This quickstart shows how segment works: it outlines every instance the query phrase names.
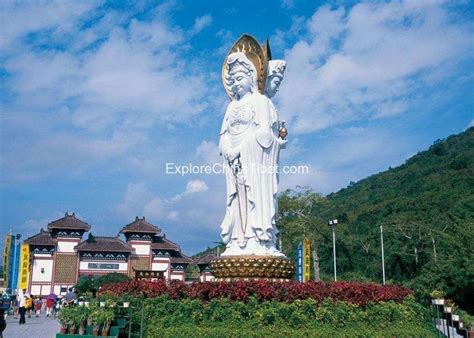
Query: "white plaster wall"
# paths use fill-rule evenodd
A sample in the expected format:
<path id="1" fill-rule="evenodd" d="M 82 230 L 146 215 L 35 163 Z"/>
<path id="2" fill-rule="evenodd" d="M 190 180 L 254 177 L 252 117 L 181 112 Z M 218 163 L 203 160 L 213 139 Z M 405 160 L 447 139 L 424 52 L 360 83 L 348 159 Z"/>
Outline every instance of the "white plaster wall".
<path id="1" fill-rule="evenodd" d="M 150 253 L 150 245 L 148 244 L 131 244 L 132 247 L 135 248 L 135 254 L 140 255 L 149 255 Z"/>
<path id="2" fill-rule="evenodd" d="M 106 262 L 100 261 L 102 262 L 96 261 L 81 261 L 80 264 L 80 270 L 88 270 L 92 271 L 97 270 L 110 270 L 111 272 L 116 271 L 127 271 L 128 269 L 128 263 L 124 262 L 118 262 L 114 261 Z M 119 264 L 119 268 L 117 269 L 89 269 L 88 266 L 89 263 L 94 263 L 101 264 L 108 263 L 115 264 Z"/>
<path id="3" fill-rule="evenodd" d="M 35 296 L 40 295 L 41 293 L 41 285 L 32 285 L 31 288 L 30 293 Z"/>
<path id="4" fill-rule="evenodd" d="M 54 288 L 54 292 L 56 295 L 60 295 L 64 296 L 66 294 L 69 287 L 73 287 L 75 285 L 62 284 L 60 285 L 55 285 Z M 61 287 L 66 288 L 66 291 L 62 292 L 62 293 L 60 292 L 61 288 Z"/>
<path id="5" fill-rule="evenodd" d="M 77 246 L 78 242 L 76 242 L 62 241 L 58 240 L 57 247 L 57 251 L 60 252 L 74 253 L 74 247 Z"/>
<path id="6" fill-rule="evenodd" d="M 164 276 L 167 277 L 169 265 L 169 263 L 158 263 L 154 262 L 153 264 L 152 262 L 152 270 L 155 271 L 162 271 L 164 272 Z"/>
<path id="7" fill-rule="evenodd" d="M 200 281 L 203 282 L 212 281 L 214 280 L 214 276 L 206 274 L 200 276 Z"/>
<path id="8" fill-rule="evenodd" d="M 40 260 L 35 259 L 33 260 L 32 275 L 32 282 L 41 282 L 52 281 L 53 271 L 53 260 L 46 260 L 42 259 Z M 42 268 L 44 269 L 44 273 L 40 273 Z"/>
<path id="9" fill-rule="evenodd" d="M 42 285 L 41 288 L 41 295 L 49 295 L 51 290 L 51 285 Z"/>
<path id="10" fill-rule="evenodd" d="M 182 280 L 183 282 L 184 278 L 184 275 L 178 274 L 173 274 L 172 272 L 171 276 L 171 280 Z"/>

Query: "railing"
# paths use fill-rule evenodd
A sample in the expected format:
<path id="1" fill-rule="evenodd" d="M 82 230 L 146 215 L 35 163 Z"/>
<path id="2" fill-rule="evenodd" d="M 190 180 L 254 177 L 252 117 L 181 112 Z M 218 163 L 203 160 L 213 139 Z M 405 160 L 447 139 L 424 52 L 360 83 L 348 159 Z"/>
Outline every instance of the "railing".
<path id="1" fill-rule="evenodd" d="M 437 331 L 437 336 L 440 337 L 444 336 L 450 338 L 469 338 L 469 332 L 463 325 L 458 315 L 452 314 L 452 308 L 446 305 L 444 299 L 434 299 L 431 304 L 430 309 L 431 320 L 433 325 Z"/>

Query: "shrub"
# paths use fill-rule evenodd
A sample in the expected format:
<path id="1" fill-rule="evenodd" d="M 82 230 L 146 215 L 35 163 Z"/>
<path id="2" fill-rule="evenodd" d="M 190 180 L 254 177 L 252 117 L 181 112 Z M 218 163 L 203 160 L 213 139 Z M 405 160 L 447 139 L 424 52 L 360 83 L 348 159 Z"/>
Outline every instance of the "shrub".
<path id="1" fill-rule="evenodd" d="M 296 282 L 274 283 L 266 281 L 211 282 L 198 282 L 188 285 L 180 281 L 170 281 L 160 280 L 156 282 L 142 281 L 129 281 L 103 285 L 99 294 L 114 296 L 119 294 L 152 298 L 165 295 L 172 299 L 198 299 L 206 302 L 216 299 L 226 298 L 235 301 L 248 302 L 250 298 L 254 297 L 260 301 L 275 300 L 275 301 L 292 302 L 299 300 L 313 299 L 316 303 L 320 303 L 326 299 L 338 300 L 348 303 L 364 306 L 371 302 L 386 302 L 391 300 L 400 303 L 407 297 L 413 294 L 412 290 L 398 286 L 383 286 L 375 284 L 348 282 L 312 282 L 300 283 Z"/>

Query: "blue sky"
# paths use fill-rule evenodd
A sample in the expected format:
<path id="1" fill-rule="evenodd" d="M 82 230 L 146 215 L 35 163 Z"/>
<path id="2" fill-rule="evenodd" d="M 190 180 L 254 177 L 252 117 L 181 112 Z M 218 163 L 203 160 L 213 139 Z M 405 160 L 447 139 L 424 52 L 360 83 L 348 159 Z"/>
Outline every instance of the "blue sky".
<path id="1" fill-rule="evenodd" d="M 474 61 L 473 6 L 470 2 L 413 1 L 356 2 L 276 1 L 188 1 L 161 2 L 47 1 L 20 3 L 3 0 L 0 5 L 0 33 L 1 243 L 9 229 L 28 237 L 69 210 L 91 225 L 93 234 L 114 235 L 136 216 L 144 216 L 182 246 L 185 254 L 194 254 L 219 240 L 219 226 L 224 213 L 224 177 L 220 175 L 165 175 L 165 163 L 208 165 L 220 161 L 217 146 L 221 121 L 228 101 L 220 80 L 220 69 L 228 49 L 242 33 L 250 33 L 262 41 L 269 37 L 274 57 L 287 60 L 285 79 L 274 101 L 289 130 L 289 145 L 280 158 L 283 165 L 308 165 L 308 175 L 281 175 L 281 189 L 304 185 L 326 194 L 367 176 L 397 165 L 437 140 L 462 131 L 474 123 L 473 67 Z"/>

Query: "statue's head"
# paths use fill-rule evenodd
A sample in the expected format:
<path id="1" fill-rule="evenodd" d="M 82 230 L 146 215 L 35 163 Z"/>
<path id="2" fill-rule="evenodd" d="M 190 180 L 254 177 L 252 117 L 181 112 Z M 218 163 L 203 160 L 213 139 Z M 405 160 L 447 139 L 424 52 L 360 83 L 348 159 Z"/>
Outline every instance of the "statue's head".
<path id="1" fill-rule="evenodd" d="M 265 94 L 271 99 L 278 91 L 282 80 L 283 80 L 284 74 L 286 67 L 286 62 L 283 60 L 271 60 L 268 64 L 268 70 L 266 82 Z"/>
<path id="2" fill-rule="evenodd" d="M 249 92 L 253 93 L 257 86 L 257 73 L 254 65 L 246 56 L 243 52 L 235 52 L 237 53 L 232 53 L 227 57 L 226 64 L 228 68 L 228 74 L 225 79 L 226 85 L 234 98 L 239 99 Z"/>

